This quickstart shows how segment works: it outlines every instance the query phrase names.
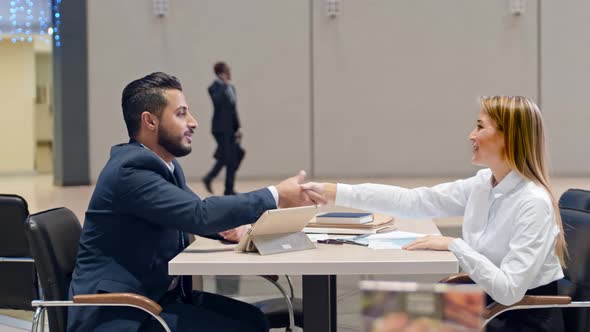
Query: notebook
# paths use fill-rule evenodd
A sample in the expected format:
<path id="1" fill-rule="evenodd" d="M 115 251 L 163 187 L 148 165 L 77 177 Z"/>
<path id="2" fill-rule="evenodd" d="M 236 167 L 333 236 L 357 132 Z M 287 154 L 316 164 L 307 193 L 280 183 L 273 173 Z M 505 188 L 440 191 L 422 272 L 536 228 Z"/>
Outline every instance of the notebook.
<path id="1" fill-rule="evenodd" d="M 362 331 L 369 332 L 402 331 L 434 331 L 457 332 L 471 332 L 480 331 L 483 325 L 482 315 L 485 309 L 485 295 L 481 287 L 474 285 L 444 284 L 421 284 L 410 282 L 371 281 L 360 281 Z"/>
<path id="2" fill-rule="evenodd" d="M 373 221 L 373 213 L 343 212 L 330 212 L 326 213 L 320 214 L 316 216 L 316 222 L 324 224 L 350 224 L 352 225 L 365 224 Z"/>
<path id="3" fill-rule="evenodd" d="M 354 235 L 369 234 L 373 234 L 395 230 L 394 220 L 392 216 L 380 214 L 373 214 L 374 218 L 372 222 L 361 224 L 326 224 L 317 222 L 317 218 L 312 219 L 303 230 L 304 232 L 309 233 L 338 234 L 350 234 Z"/>

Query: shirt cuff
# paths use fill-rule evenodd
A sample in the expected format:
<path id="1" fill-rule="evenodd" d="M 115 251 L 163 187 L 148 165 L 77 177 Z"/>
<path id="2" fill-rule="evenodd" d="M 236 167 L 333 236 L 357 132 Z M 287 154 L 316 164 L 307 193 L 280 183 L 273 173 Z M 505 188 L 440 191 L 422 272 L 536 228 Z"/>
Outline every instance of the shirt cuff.
<path id="1" fill-rule="evenodd" d="M 279 205 L 279 195 L 277 190 L 275 186 L 268 186 L 267 188 L 271 193 L 275 201 L 276 207 L 280 206 Z"/>
<path id="2" fill-rule="evenodd" d="M 451 251 L 452 252 L 457 256 L 461 255 L 469 246 L 460 238 L 456 238 L 450 242 L 448 246 L 450 252 Z"/>
<path id="3" fill-rule="evenodd" d="M 469 259 L 469 253 L 474 251 L 462 238 L 457 238 L 449 243 L 449 250 L 455 255 L 458 260 L 459 264 L 462 269 L 464 273 L 466 273 L 471 276 L 476 270 L 475 264 L 472 259 Z"/>
<path id="4" fill-rule="evenodd" d="M 340 206 L 350 206 L 350 203 L 352 195 L 352 185 L 337 183 L 335 201 L 335 205 Z"/>

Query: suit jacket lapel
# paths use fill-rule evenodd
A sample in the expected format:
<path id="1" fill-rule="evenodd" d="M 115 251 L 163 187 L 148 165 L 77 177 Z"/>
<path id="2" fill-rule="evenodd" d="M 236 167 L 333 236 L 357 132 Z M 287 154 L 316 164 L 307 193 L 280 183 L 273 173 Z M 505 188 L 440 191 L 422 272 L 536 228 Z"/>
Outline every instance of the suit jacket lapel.
<path id="1" fill-rule="evenodd" d="M 181 168 L 179 164 L 176 160 L 173 160 L 174 167 L 174 171 L 172 174 L 172 180 L 175 185 L 184 190 L 186 186 L 183 173 Z M 184 249 L 189 244 L 189 240 L 188 235 L 181 231 L 181 249 Z"/>
<path id="2" fill-rule="evenodd" d="M 183 189 L 184 189 L 184 177 L 181 170 L 179 163 L 175 160 L 172 161 L 172 162 L 174 166 L 174 172 L 172 172 L 172 180 L 175 185 Z"/>

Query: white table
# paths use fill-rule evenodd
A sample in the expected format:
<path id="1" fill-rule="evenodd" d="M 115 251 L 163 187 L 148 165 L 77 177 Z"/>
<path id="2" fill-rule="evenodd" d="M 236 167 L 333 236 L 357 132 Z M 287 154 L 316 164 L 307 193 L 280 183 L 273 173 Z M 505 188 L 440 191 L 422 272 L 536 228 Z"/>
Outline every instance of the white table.
<path id="1" fill-rule="evenodd" d="M 233 251 L 234 245 L 224 244 L 218 241 L 205 238 L 199 238 L 169 262 L 169 275 L 303 275 L 304 324 L 306 332 L 322 331 L 336 331 L 336 275 L 373 275 L 385 274 L 389 275 L 410 274 L 450 274 L 458 272 L 458 262 L 453 253 L 438 251 L 373 250 L 366 247 L 354 245 L 317 244 L 317 249 L 262 256 L 257 253 L 238 253 Z M 421 233 L 439 233 L 432 220 L 396 220 L 395 224 L 398 230 Z"/>

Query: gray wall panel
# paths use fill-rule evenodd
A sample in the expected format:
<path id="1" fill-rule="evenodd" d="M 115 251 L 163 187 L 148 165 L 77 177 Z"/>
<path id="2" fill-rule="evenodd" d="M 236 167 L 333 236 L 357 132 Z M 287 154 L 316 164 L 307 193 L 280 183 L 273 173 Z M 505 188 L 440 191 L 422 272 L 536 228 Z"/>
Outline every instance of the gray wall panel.
<path id="1" fill-rule="evenodd" d="M 542 109 L 548 129 L 548 143 L 553 173 L 557 175 L 581 175 L 588 176 L 590 172 L 590 153 L 588 153 L 590 144 L 590 109 L 588 105 L 589 86 L 588 79 L 590 72 L 590 22 L 587 17 L 590 10 L 590 2 L 581 0 L 562 2 L 547 1 L 542 3 L 541 12 L 541 79 Z"/>
<path id="2" fill-rule="evenodd" d="M 345 176 L 468 175 L 474 171 L 470 163 L 470 145 L 467 139 L 479 111 L 478 97 L 482 95 L 503 94 L 521 94 L 537 99 L 537 25 L 536 2 L 527 1 L 527 12 L 519 17 L 512 16 L 505 1 L 366 1 L 343 0 L 341 6 L 341 15 L 335 18 L 327 17 L 320 3 L 316 3 L 317 9 L 314 14 L 315 146 L 315 169 L 320 176 Z"/>

